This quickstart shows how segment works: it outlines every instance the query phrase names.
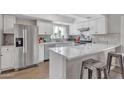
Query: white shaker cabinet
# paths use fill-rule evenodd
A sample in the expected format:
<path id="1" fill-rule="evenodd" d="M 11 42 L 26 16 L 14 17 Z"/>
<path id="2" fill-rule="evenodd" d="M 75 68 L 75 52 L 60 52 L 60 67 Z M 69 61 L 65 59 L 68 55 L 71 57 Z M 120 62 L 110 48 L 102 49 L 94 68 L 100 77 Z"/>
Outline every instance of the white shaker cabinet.
<path id="1" fill-rule="evenodd" d="M 96 21 L 97 25 L 97 33 L 95 34 L 106 34 L 107 33 L 106 28 L 106 22 L 105 18 L 101 18 L 97 19 L 97 23 Z"/>
<path id="2" fill-rule="evenodd" d="M 39 63 L 44 61 L 44 45 L 39 45 Z"/>
<path id="3" fill-rule="evenodd" d="M 69 34 L 72 35 L 80 35 L 80 31 L 77 30 L 80 28 L 85 28 L 89 27 L 90 28 L 89 32 L 91 33 L 89 34 L 106 34 L 107 32 L 107 22 L 105 17 L 101 17 L 103 18 L 92 19 L 94 20 L 89 20 L 76 24 L 74 24 L 70 25 L 70 29 Z"/>
<path id="4" fill-rule="evenodd" d="M 97 24 L 96 26 L 96 20 L 93 20 L 89 21 L 90 34 L 96 34 L 97 32 L 97 28 L 96 30 L 97 26 L 96 28 Z"/>
<path id="5" fill-rule="evenodd" d="M 14 33 L 14 24 L 16 24 L 16 17 L 15 16 L 5 15 L 4 16 L 4 33 L 10 33 L 10 34 Z"/>
<path id="6" fill-rule="evenodd" d="M 38 30 L 38 34 L 45 35 L 49 35 L 53 33 L 53 26 L 52 22 L 47 21 L 43 21 L 39 20 L 37 22 Z"/>
<path id="7" fill-rule="evenodd" d="M 121 31 L 121 17 L 122 16 L 118 15 L 113 14 L 115 15 L 111 14 L 108 16 L 108 26 L 109 24 L 108 28 L 110 30 L 107 32 L 111 33 L 115 33 L 119 34 Z"/>
<path id="8" fill-rule="evenodd" d="M 90 32 L 92 34 L 106 34 L 107 33 L 106 28 L 106 19 L 104 18 L 97 18 L 99 19 L 92 20 L 89 22 Z"/>
<path id="9" fill-rule="evenodd" d="M 14 61 L 14 54 L 13 50 L 14 52 L 14 47 L 8 46 L 3 46 L 1 49 L 1 69 L 2 71 L 10 69 L 14 69 L 15 64 Z"/>

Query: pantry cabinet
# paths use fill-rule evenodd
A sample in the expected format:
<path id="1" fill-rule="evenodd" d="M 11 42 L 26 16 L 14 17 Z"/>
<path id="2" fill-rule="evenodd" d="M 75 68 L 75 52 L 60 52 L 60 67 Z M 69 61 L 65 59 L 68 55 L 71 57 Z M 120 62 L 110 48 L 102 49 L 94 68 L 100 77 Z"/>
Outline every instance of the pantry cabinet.
<path id="1" fill-rule="evenodd" d="M 1 63 L 0 68 L 2 71 L 10 69 L 14 69 L 14 64 L 15 66 L 14 59 L 14 47 L 10 46 L 2 46 L 1 51 Z"/>
<path id="2" fill-rule="evenodd" d="M 38 30 L 38 34 L 45 35 L 49 35 L 53 33 L 53 26 L 52 22 L 47 21 L 43 21 L 39 20 L 37 22 Z"/>
<path id="3" fill-rule="evenodd" d="M 4 20 L 3 24 L 4 22 L 4 33 L 12 33 L 10 34 L 14 33 L 14 24 L 16 24 L 16 17 L 14 16 L 6 15 L 5 14 L 3 18 Z"/>

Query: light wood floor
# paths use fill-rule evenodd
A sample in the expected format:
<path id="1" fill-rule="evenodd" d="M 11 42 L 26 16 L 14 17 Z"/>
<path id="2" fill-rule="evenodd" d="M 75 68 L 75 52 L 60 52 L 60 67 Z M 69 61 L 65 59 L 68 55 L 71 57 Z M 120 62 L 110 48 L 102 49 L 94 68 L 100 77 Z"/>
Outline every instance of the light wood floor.
<path id="1" fill-rule="evenodd" d="M 39 64 L 39 66 L 33 67 L 18 71 L 15 71 L 13 72 L 14 71 L 10 72 L 4 73 L 0 75 L 0 79 L 49 79 L 49 62 L 44 62 L 46 63 L 42 62 L 44 63 Z M 115 68 L 112 72 L 111 70 L 110 77 L 110 79 L 121 79 L 121 76 L 119 68 Z"/>
<path id="2" fill-rule="evenodd" d="M 48 79 L 49 78 L 48 74 L 49 76 L 49 66 L 48 62 L 44 62 L 40 64 L 38 64 L 40 65 L 35 67 L 24 69 L 25 70 L 15 71 L 14 72 L 12 71 L 13 72 L 4 73 L 0 75 L 0 79 Z"/>

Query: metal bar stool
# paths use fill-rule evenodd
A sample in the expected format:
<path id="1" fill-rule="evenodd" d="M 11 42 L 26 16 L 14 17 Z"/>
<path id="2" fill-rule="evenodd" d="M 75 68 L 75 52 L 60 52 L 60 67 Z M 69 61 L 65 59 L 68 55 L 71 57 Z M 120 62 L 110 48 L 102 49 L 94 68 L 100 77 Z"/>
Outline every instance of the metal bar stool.
<path id="1" fill-rule="evenodd" d="M 84 78 L 83 77 L 84 72 L 83 74 L 84 70 L 84 68 L 85 70 L 87 65 L 96 63 L 97 61 L 91 58 L 92 59 L 90 59 L 83 61 L 82 62 L 81 70 L 80 75 L 80 79 Z M 88 69 L 88 78 L 91 78 L 92 74 L 92 70 Z"/>
<path id="2" fill-rule="evenodd" d="M 104 78 L 107 79 L 108 78 L 107 67 L 105 63 L 102 63 L 96 60 L 92 59 L 89 59 L 82 62 L 82 63 L 80 75 L 80 79 L 84 78 L 83 77 L 83 75 L 84 69 L 88 69 L 88 79 L 92 79 L 92 75 L 94 68 L 97 72 L 97 78 L 100 79 L 101 79 L 101 73 L 103 70 L 104 74 Z"/>
<path id="3" fill-rule="evenodd" d="M 109 75 L 112 63 L 112 58 L 114 57 L 120 60 L 119 61 L 119 62 L 121 70 L 122 77 L 124 80 L 124 72 L 123 63 L 123 59 L 122 54 L 110 52 L 108 54 L 107 66 L 108 68 L 108 73 Z"/>

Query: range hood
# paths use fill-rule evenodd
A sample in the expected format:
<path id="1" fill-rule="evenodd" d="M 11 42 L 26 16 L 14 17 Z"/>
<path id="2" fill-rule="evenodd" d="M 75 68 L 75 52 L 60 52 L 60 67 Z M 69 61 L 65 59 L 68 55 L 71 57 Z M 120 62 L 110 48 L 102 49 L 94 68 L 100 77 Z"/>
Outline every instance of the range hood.
<path id="1" fill-rule="evenodd" d="M 89 31 L 91 29 L 88 27 L 85 27 L 77 29 L 81 32 Z"/>

